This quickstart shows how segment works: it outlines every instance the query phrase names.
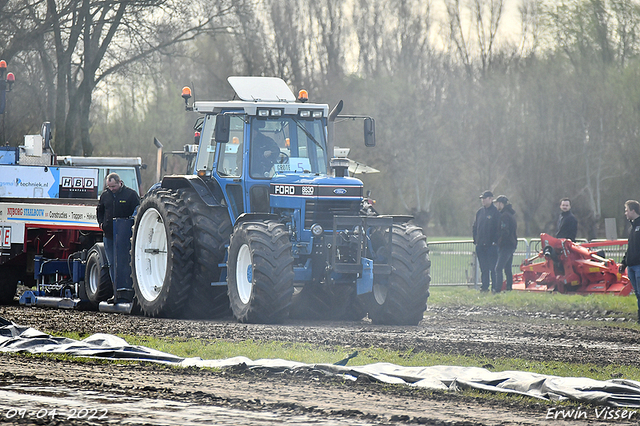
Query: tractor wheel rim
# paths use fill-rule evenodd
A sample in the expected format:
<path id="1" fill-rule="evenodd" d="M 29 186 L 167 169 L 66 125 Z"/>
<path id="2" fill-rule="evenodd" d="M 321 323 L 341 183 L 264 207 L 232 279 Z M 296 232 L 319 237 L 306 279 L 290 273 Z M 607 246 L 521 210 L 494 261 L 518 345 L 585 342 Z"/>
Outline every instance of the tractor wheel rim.
<path id="1" fill-rule="evenodd" d="M 374 298 L 378 305 L 383 305 L 386 300 L 388 291 L 388 286 L 374 283 L 373 288 L 373 294 Z"/>
<path id="2" fill-rule="evenodd" d="M 99 269 L 95 263 L 92 263 L 88 276 L 89 286 L 90 291 L 92 294 L 96 294 L 98 289 L 98 284 L 100 277 L 100 273 Z"/>
<path id="3" fill-rule="evenodd" d="M 135 270 L 138 287 L 143 298 L 148 301 L 153 301 L 160 295 L 164 282 L 167 270 L 167 259 L 168 258 L 166 229 L 161 214 L 154 208 L 149 208 L 144 213 L 138 225 L 134 251 L 135 261 Z"/>
<path id="4" fill-rule="evenodd" d="M 243 244 L 240 248 L 238 255 L 236 273 L 236 278 L 238 295 L 243 304 L 248 304 L 251 296 L 253 285 L 253 279 L 252 262 L 250 250 L 248 244 Z"/>

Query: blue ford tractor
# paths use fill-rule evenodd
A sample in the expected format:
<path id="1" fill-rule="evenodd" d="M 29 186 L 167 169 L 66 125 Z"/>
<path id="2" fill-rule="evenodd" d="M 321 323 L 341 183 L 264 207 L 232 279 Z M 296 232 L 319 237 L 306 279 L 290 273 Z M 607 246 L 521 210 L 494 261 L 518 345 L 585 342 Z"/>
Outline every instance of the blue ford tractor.
<path id="1" fill-rule="evenodd" d="M 363 182 L 349 175 L 347 158 L 332 158 L 333 126 L 338 117 L 363 118 L 365 146 L 375 146 L 375 128 L 372 118 L 340 115 L 342 101 L 330 112 L 328 105 L 308 103 L 303 90 L 297 99 L 282 79 L 263 77 L 229 77 L 237 99 L 230 101 L 198 101 L 189 106 L 190 91 L 187 87 L 183 92 L 187 109 L 204 115 L 195 124 L 201 136 L 193 175 L 168 176 L 142 199 L 133 228 L 131 262 L 134 292 L 142 313 L 149 316 L 219 317 L 231 313 L 241 323 L 277 323 L 289 318 L 358 320 L 368 316 L 375 324 L 416 325 L 423 317 L 429 293 L 430 267 L 426 238 L 421 228 L 414 225 L 410 217 L 373 215 L 362 212 Z"/>

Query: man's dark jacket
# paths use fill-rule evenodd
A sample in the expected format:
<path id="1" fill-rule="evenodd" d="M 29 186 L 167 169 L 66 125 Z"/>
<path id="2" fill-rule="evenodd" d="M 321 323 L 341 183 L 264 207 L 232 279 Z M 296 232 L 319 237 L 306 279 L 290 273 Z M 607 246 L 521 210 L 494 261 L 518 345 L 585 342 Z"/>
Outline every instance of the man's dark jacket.
<path id="1" fill-rule="evenodd" d="M 106 237 L 113 238 L 113 218 L 127 218 L 133 215 L 136 208 L 141 202 L 137 193 L 123 184 L 118 191 L 114 193 L 107 188 L 101 195 L 97 209 L 97 220 L 101 227 Z"/>
<path id="2" fill-rule="evenodd" d="M 635 266 L 640 265 L 640 217 L 639 217 L 632 221 L 631 222 L 631 228 L 629 232 L 628 239 L 628 246 L 627 251 L 621 263 L 625 266 Z"/>
<path id="3" fill-rule="evenodd" d="M 272 167 L 277 161 L 280 155 L 280 150 L 278 145 L 271 137 L 258 133 L 252 141 L 253 146 L 251 148 L 251 168 L 250 168 L 252 177 L 264 177 L 265 173 L 269 172 Z M 266 158 L 264 155 L 266 151 L 271 151 L 270 155 Z"/>
<path id="4" fill-rule="evenodd" d="M 516 233 L 517 229 L 517 223 L 515 217 L 515 212 L 511 204 L 506 204 L 500 213 L 500 226 L 497 244 L 499 248 L 506 248 L 515 250 L 517 246 L 517 237 Z"/>
<path id="5" fill-rule="evenodd" d="M 492 245 L 497 242 L 499 227 L 499 219 L 500 215 L 496 207 L 492 204 L 488 208 L 482 207 L 477 212 L 475 221 L 473 225 L 473 236 L 474 244 L 481 246 L 486 245 Z"/>
<path id="6" fill-rule="evenodd" d="M 556 234 L 556 238 L 562 238 L 569 239 L 575 241 L 577 233 L 578 223 L 576 218 L 570 210 L 566 212 L 561 212 L 558 223 L 558 230 Z"/>

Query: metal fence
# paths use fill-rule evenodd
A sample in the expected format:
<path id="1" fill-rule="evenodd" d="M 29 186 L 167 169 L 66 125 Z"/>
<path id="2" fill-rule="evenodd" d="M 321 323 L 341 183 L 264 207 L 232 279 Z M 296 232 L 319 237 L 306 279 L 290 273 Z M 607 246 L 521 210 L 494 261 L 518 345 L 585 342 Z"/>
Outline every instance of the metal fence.
<path id="1" fill-rule="evenodd" d="M 472 240 L 457 240 L 450 241 L 429 242 L 431 265 L 431 285 L 438 286 L 471 286 L 478 287 L 480 274 L 475 253 L 475 247 Z M 593 250 L 604 250 L 604 258 L 610 258 L 619 263 L 626 252 L 626 240 L 617 240 L 613 241 L 603 240 L 594 240 L 588 243 L 584 239 L 576 242 L 583 244 Z M 528 240 L 520 237 L 512 262 L 513 273 L 519 273 L 522 261 L 535 255 L 542 249 L 540 239 Z"/>
<path id="2" fill-rule="evenodd" d="M 476 264 L 475 247 L 472 240 L 466 240 L 462 241 L 450 241 L 432 242 L 428 243 L 430 251 L 431 267 L 430 271 L 431 275 L 431 285 L 474 285 L 476 274 Z"/>

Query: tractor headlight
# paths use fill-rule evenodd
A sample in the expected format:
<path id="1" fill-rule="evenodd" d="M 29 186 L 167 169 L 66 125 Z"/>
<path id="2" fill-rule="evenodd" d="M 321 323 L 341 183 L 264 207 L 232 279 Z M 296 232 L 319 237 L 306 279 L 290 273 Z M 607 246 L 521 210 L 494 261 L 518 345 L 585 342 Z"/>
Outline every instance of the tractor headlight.
<path id="1" fill-rule="evenodd" d="M 299 109 L 298 115 L 302 118 L 322 118 L 323 116 L 323 110 Z"/>
<path id="2" fill-rule="evenodd" d="M 284 110 L 280 108 L 258 108 L 257 111 L 257 116 L 260 117 L 265 118 L 270 116 L 273 117 L 280 117 L 284 114 Z"/>
<path id="3" fill-rule="evenodd" d="M 314 236 L 318 236 L 322 235 L 323 231 L 324 231 L 321 225 L 320 225 L 316 223 L 311 226 L 311 231 Z"/>

